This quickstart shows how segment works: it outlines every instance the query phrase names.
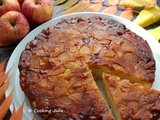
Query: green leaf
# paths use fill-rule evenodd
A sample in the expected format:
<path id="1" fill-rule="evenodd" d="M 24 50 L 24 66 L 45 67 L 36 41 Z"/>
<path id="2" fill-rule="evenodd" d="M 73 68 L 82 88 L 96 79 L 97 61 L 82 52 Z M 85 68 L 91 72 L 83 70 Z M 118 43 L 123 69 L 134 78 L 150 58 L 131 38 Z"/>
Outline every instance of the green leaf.
<path id="1" fill-rule="evenodd" d="M 121 6 L 129 7 L 132 8 L 136 8 L 150 5 L 155 5 L 155 2 L 152 0 L 121 0 L 119 4 Z"/>
<path id="2" fill-rule="evenodd" d="M 160 8 L 158 6 L 154 6 L 156 7 L 153 7 L 149 9 L 142 10 L 139 15 L 138 15 L 134 21 L 134 22 L 142 27 L 146 27 L 156 22 L 160 19 Z"/>
<path id="3" fill-rule="evenodd" d="M 149 34 L 150 32 L 160 43 L 160 26 L 158 27 L 157 27 L 153 29 L 148 30 Z"/>

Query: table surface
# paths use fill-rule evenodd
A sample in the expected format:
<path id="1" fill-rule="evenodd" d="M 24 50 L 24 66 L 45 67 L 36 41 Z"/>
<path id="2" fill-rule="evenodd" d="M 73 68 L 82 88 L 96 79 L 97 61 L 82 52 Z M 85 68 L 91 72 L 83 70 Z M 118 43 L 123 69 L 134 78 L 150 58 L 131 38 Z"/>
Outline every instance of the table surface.
<path id="1" fill-rule="evenodd" d="M 16 44 L 9 46 L 4 46 L 2 47 L 1 45 L 0 50 L 0 62 L 6 59 L 10 59 L 9 58 L 16 47 L 18 45 Z M 56 17 L 60 16 L 64 13 L 63 12 L 58 14 L 56 14 L 58 10 L 59 10 L 61 6 L 55 6 L 54 9 L 54 14 L 52 18 L 52 19 Z M 146 29 L 147 30 L 151 28 L 156 28 L 154 27 L 160 26 L 160 22 L 158 22 L 154 24 L 144 29 Z M 6 115 L 4 120 L 8 120 L 10 115 L 10 112 L 8 111 L 7 115 Z M 160 1 L 158 0 L 157 0 L 158 2 L 158 6 L 160 6 Z M 118 11 L 116 15 L 119 15 L 121 11 Z M 134 18 L 138 15 L 134 14 Z M 53 1 L 54 3 L 54 0 L 50 0 Z M 4 34 L 2 33 L 0 33 L 0 34 Z M 1 104 L 1 100 L 0 102 Z"/>

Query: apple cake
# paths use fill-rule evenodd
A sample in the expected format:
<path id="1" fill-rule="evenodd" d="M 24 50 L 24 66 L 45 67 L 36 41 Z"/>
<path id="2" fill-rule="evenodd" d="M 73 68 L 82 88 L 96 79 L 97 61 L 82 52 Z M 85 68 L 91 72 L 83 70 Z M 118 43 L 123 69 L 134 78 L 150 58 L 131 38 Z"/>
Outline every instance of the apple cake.
<path id="1" fill-rule="evenodd" d="M 95 82 L 96 78 L 102 78 L 102 73 L 104 72 L 113 75 L 117 74 L 120 78 L 124 79 L 128 78 L 133 83 L 139 83 L 146 87 L 151 87 L 155 76 L 155 62 L 150 48 L 148 44 L 145 40 L 128 29 L 121 23 L 112 19 L 104 18 L 97 16 L 85 16 L 83 17 L 75 17 L 63 19 L 54 26 L 51 26 L 43 30 L 32 40 L 27 44 L 20 57 L 19 65 L 20 77 L 20 84 L 22 89 L 28 98 L 34 110 L 35 109 L 51 110 L 53 111 L 50 115 L 47 112 L 39 113 L 44 119 L 53 119 L 70 120 L 74 119 L 79 120 L 89 120 L 93 119 L 98 120 L 112 120 L 113 118 Z"/>
<path id="2" fill-rule="evenodd" d="M 154 90 L 155 89 L 145 87 L 138 83 L 130 83 L 129 80 L 125 79 L 121 79 L 117 76 L 115 75 L 111 75 L 103 73 L 103 81 L 105 88 L 105 89 L 109 103 L 113 111 L 116 120 L 160 120 L 160 91 Z"/>

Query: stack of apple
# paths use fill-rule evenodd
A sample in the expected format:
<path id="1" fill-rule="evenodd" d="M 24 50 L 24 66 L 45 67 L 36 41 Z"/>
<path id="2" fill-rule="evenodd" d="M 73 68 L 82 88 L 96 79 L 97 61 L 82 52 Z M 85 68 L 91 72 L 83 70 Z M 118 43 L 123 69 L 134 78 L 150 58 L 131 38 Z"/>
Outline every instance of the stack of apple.
<path id="1" fill-rule="evenodd" d="M 31 27 L 36 27 L 41 24 L 51 19 L 54 11 L 52 2 L 49 0 L 0 0 L 0 46 L 6 46 L 17 43 L 18 42 L 27 35 L 30 30 Z"/>

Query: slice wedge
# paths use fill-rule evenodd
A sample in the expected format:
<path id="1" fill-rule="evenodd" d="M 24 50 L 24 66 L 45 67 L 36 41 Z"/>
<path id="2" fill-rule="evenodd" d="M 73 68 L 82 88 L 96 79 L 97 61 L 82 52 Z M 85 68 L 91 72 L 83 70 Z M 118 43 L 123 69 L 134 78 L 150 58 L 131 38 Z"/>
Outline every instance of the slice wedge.
<path id="1" fill-rule="evenodd" d="M 159 120 L 160 118 L 160 91 L 155 90 L 151 88 L 147 88 L 142 86 L 141 84 L 135 83 L 133 84 L 128 81 L 130 80 L 125 79 L 121 79 L 117 76 L 103 73 L 103 82 L 105 86 L 105 91 L 111 108 L 116 119 L 117 120 Z"/>

